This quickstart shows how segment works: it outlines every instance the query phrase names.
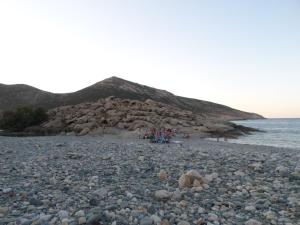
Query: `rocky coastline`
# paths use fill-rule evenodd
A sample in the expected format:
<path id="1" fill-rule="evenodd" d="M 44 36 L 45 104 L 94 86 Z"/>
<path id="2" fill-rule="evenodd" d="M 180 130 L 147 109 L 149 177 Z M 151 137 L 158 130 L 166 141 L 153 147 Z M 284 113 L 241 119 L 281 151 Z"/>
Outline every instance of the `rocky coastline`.
<path id="1" fill-rule="evenodd" d="M 193 138 L 168 144 L 151 144 L 145 140 L 111 136 L 88 136 L 18 137 L 0 137 L 0 224 L 41 225 L 61 224 L 66 225 L 86 224 L 91 225 L 119 225 L 133 224 L 148 225 L 155 224 L 161 225 L 176 224 L 180 225 L 199 224 L 216 225 L 221 224 L 262 225 L 269 224 L 298 225 L 300 216 L 300 152 L 292 149 L 232 144 L 224 142 L 215 142 Z"/>
<path id="2" fill-rule="evenodd" d="M 21 132 L 17 132 L 1 131 L 0 135 L 7 136 L 45 136 L 63 134 L 74 134 L 79 136 L 101 134 L 118 134 L 126 132 L 131 133 L 136 136 L 141 135 L 148 129 L 171 129 L 175 130 L 180 134 L 188 134 L 191 136 L 203 138 L 208 137 L 215 137 L 236 138 L 241 135 L 250 134 L 259 130 L 238 125 L 203 114 L 181 109 L 170 105 L 148 99 L 144 101 L 117 98 L 110 95 L 110 97 L 93 102 L 88 102 L 75 105 L 64 106 L 55 108 L 48 111 L 49 120 L 39 126 L 29 127 Z"/>

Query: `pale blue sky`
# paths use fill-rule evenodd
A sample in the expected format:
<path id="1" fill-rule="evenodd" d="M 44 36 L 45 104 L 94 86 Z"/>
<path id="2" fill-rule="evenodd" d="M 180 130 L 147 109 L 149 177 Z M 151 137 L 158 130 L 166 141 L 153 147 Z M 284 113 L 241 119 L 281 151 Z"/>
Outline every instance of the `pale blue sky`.
<path id="1" fill-rule="evenodd" d="M 136 82 L 170 91 L 178 95 L 206 100 L 224 104 L 243 110 L 260 113 L 268 117 L 300 117 L 300 1 L 242 0 L 231 1 L 223 0 L 216 1 L 168 0 L 110 0 L 104 1 L 80 0 L 47 0 L 26 1 L 20 0 L 2 0 L 0 4 L 0 84 L 25 83 L 51 92 L 68 92 L 80 89 L 111 76 L 117 76 Z"/>

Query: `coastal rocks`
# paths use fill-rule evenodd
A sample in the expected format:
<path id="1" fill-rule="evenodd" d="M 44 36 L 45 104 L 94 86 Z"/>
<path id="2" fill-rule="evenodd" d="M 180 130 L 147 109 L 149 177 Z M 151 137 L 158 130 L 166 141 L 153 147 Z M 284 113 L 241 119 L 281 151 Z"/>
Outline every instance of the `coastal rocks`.
<path id="1" fill-rule="evenodd" d="M 89 225 L 102 225 L 101 221 L 102 215 L 98 214 L 94 214 L 96 215 L 92 215 L 87 219 L 86 224 Z"/>
<path id="2" fill-rule="evenodd" d="M 93 198 L 92 197 L 89 201 L 89 204 L 92 206 L 97 206 L 99 204 L 97 199 Z"/>
<path id="3" fill-rule="evenodd" d="M 14 138 L 0 137 L 0 148 L 9 153 L 0 158 L 0 224 L 17 225 L 82 225 L 87 224 L 94 225 L 137 225 L 141 224 L 160 225 L 194 224 L 199 225 L 253 224 L 294 225 L 298 223 L 299 213 L 299 180 L 295 179 L 293 173 L 297 173 L 300 159 L 299 150 L 232 144 L 190 138 L 179 144 L 154 145 L 142 139 L 91 136 L 80 137 L 72 136 L 54 136 L 52 137 L 38 137 Z M 256 163 L 262 164 L 262 169 L 256 170 L 250 165 Z M 179 187 L 179 179 L 184 174 L 184 188 Z M 286 167 L 282 171 L 281 166 Z"/>
<path id="4" fill-rule="evenodd" d="M 264 217 L 265 216 L 267 220 L 273 220 L 273 221 L 277 219 L 276 214 L 275 213 L 271 211 L 268 211 L 264 213 Z"/>
<path id="5" fill-rule="evenodd" d="M 35 198 L 31 198 L 29 201 L 29 203 L 30 205 L 39 206 L 43 205 L 43 202 Z"/>
<path id="6" fill-rule="evenodd" d="M 8 212 L 9 208 L 7 207 L 0 207 L 0 214 L 4 214 L 4 215 Z"/>
<path id="7" fill-rule="evenodd" d="M 100 99 L 96 102 L 83 103 L 70 106 L 65 106 L 52 109 L 48 112 L 50 120 L 42 125 L 46 129 L 73 132 L 80 136 L 83 136 L 89 134 L 103 134 L 111 132 L 119 132 L 122 130 L 138 132 L 142 129 L 147 129 L 155 127 L 167 128 L 175 129 L 179 132 L 183 132 L 191 134 L 196 133 L 204 136 L 215 132 L 222 133 L 234 130 L 231 124 L 215 124 L 215 121 L 203 116 L 202 114 L 197 114 L 191 111 L 184 110 L 175 107 L 171 105 L 165 104 L 151 100 L 142 101 L 117 98 L 111 96 L 105 99 Z"/>
<path id="8" fill-rule="evenodd" d="M 61 225 L 69 225 L 69 220 L 67 218 L 63 218 L 61 221 Z"/>
<path id="9" fill-rule="evenodd" d="M 83 215 L 83 217 L 79 217 L 78 219 L 78 223 L 79 225 L 86 224 L 86 219 Z"/>
<path id="10" fill-rule="evenodd" d="M 201 187 L 202 184 L 204 184 L 204 178 L 195 170 L 191 170 L 186 173 L 181 175 L 181 176 L 178 181 L 178 184 L 180 188 L 186 188 L 197 187 Z"/>
<path id="11" fill-rule="evenodd" d="M 8 213 L 9 209 L 8 207 L 0 207 L 0 218 L 4 217 L 7 213 Z"/>
<path id="12" fill-rule="evenodd" d="M 80 132 L 79 131 L 78 135 L 81 136 L 85 135 L 91 132 L 91 129 L 89 127 L 86 127 L 82 128 Z"/>
<path id="13" fill-rule="evenodd" d="M 155 191 L 154 196 L 156 199 L 164 201 L 167 200 L 169 200 L 172 196 L 174 194 L 166 190 L 157 190 L 159 191 Z"/>
<path id="14" fill-rule="evenodd" d="M 204 179 L 206 183 L 209 183 L 218 178 L 218 174 L 216 173 L 211 173 L 213 174 L 209 174 L 205 175 Z"/>
<path id="15" fill-rule="evenodd" d="M 152 224 L 159 225 L 161 221 L 161 220 L 158 216 L 154 215 L 150 216 L 151 217 L 147 216 L 141 219 L 140 224 L 141 225 L 154 225 Z"/>
<path id="16" fill-rule="evenodd" d="M 153 224 L 153 220 L 149 217 L 145 217 L 141 219 L 140 224 L 141 225 L 152 225 Z"/>
<path id="17" fill-rule="evenodd" d="M 69 214 L 68 212 L 64 210 L 60 210 L 57 214 L 58 214 L 58 216 L 60 219 L 61 220 L 68 218 Z"/>
<path id="18" fill-rule="evenodd" d="M 263 164 L 259 162 L 255 162 L 257 163 L 253 163 L 249 165 L 249 169 L 250 168 L 255 171 L 261 171 L 263 167 Z"/>
<path id="19" fill-rule="evenodd" d="M 251 205 L 249 205 L 245 207 L 246 212 L 247 211 L 254 212 L 256 210 L 255 206 Z"/>
<path id="20" fill-rule="evenodd" d="M 159 179 L 162 181 L 163 181 L 167 180 L 168 176 L 167 172 L 164 170 L 160 170 L 158 174 Z"/>
<path id="21" fill-rule="evenodd" d="M 297 165 L 294 169 L 294 170 L 291 174 L 291 175 L 290 179 L 295 180 L 300 180 L 300 165 Z"/>
<path id="22" fill-rule="evenodd" d="M 288 168 L 283 166 L 280 166 L 276 167 L 275 171 L 281 176 L 288 176 L 289 174 Z"/>
<path id="23" fill-rule="evenodd" d="M 7 194 L 11 195 L 13 193 L 13 189 L 11 188 L 6 188 L 2 190 L 3 194 Z"/>
<path id="24" fill-rule="evenodd" d="M 76 212 L 75 215 L 77 217 L 84 217 L 85 216 L 85 212 L 82 210 L 80 210 Z"/>

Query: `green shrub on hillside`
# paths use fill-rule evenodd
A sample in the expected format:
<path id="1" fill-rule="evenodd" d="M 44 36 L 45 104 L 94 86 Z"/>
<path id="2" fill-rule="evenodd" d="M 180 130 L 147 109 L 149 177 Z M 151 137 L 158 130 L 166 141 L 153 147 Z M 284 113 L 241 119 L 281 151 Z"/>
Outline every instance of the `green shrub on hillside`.
<path id="1" fill-rule="evenodd" d="M 17 131 L 21 131 L 28 127 L 35 126 L 40 124 L 48 119 L 48 116 L 46 112 L 47 111 L 42 108 L 22 107 L 21 107 L 13 111 L 4 111 L 2 115 L 2 117 L 0 121 L 0 128 L 6 130 Z"/>

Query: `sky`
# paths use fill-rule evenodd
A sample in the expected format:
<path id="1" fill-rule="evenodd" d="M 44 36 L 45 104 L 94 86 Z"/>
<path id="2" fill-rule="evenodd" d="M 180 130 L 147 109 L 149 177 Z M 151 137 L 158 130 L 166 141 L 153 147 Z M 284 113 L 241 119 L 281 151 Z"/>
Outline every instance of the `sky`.
<path id="1" fill-rule="evenodd" d="M 167 90 L 177 95 L 221 103 L 237 109 L 258 113 L 268 117 L 300 117 L 300 0 L 205 0 L 91 0 L 0 0 L 0 83 L 9 84 L 24 83 L 47 91 L 64 93 L 78 90 L 112 76 L 118 77 L 157 88 Z"/>

